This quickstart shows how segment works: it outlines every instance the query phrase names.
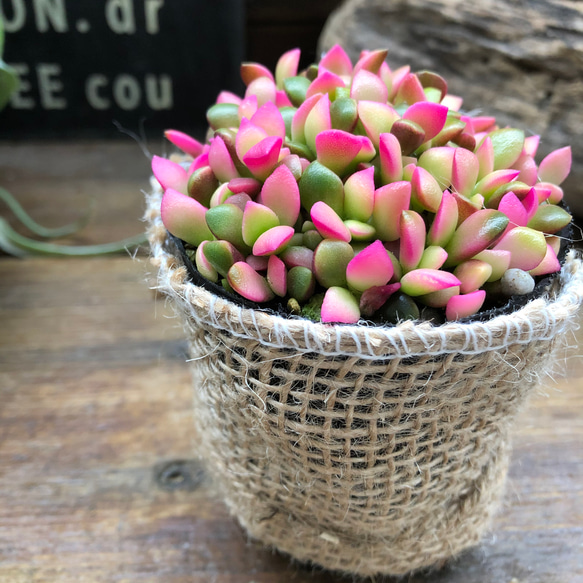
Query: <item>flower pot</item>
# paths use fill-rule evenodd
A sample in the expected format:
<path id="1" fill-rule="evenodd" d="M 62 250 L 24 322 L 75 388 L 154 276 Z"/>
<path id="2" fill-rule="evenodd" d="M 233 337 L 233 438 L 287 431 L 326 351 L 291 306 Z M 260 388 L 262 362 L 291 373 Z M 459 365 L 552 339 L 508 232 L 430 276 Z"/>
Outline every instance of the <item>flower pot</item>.
<path id="1" fill-rule="evenodd" d="M 159 289 L 171 297 L 178 312 L 182 315 L 189 342 L 195 389 L 194 413 L 200 440 L 199 451 L 230 509 L 250 535 L 298 559 L 359 575 L 380 573 L 397 575 L 438 563 L 477 543 L 488 528 L 501 496 L 508 464 L 511 422 L 553 361 L 553 350 L 562 343 L 583 297 L 583 272 L 580 261 L 572 251 L 547 294 L 513 313 L 482 322 L 436 326 L 407 322 L 395 327 L 321 324 L 241 307 L 190 283 L 185 267 L 172 251 L 159 215 L 161 191 L 157 188 L 149 198 L 148 218 L 153 263 L 159 268 Z"/>

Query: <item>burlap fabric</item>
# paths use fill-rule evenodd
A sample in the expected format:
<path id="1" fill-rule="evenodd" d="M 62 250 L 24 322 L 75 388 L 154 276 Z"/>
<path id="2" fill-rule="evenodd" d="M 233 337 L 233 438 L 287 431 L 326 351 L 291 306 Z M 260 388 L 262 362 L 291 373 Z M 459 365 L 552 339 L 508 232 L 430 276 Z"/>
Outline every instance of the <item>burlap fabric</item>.
<path id="1" fill-rule="evenodd" d="M 301 560 L 361 575 L 404 573 L 441 562 L 478 541 L 488 527 L 502 490 L 508 462 L 510 424 L 520 407 L 552 363 L 554 349 L 563 339 L 583 298 L 583 276 L 579 260 L 571 253 L 549 297 L 536 300 L 517 312 L 484 323 L 432 325 L 405 323 L 397 327 L 331 326 L 241 308 L 188 282 L 186 269 L 167 250 L 166 234 L 159 217 L 159 190 L 149 197 L 148 221 L 153 263 L 159 268 L 158 288 L 170 296 L 184 321 L 189 340 L 195 384 L 194 410 L 200 444 L 199 451 L 231 510 L 250 535 Z"/>

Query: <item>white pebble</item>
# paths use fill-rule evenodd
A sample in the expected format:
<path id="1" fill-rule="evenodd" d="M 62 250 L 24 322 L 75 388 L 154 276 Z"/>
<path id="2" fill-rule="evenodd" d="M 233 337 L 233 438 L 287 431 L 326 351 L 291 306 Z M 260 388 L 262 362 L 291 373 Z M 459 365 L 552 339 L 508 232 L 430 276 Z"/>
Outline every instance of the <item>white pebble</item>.
<path id="1" fill-rule="evenodd" d="M 535 284 L 533 277 L 527 272 L 516 268 L 512 268 L 507 270 L 500 280 L 502 293 L 507 296 L 518 295 L 524 295 L 533 291 Z"/>

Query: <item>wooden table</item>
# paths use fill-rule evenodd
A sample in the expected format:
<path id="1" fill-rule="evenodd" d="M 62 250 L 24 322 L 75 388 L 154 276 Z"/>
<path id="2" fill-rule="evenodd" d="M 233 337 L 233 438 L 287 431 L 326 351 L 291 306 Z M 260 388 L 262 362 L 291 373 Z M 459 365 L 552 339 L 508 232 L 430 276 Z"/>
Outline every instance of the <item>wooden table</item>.
<path id="1" fill-rule="evenodd" d="M 0 258 L 0 583 L 58 582 L 271 583 L 326 583 L 351 580 L 293 563 L 247 539 L 213 491 L 213 487 L 191 452 L 197 434 L 191 418 L 191 389 L 182 332 L 165 303 L 148 288 L 149 263 L 144 252 L 133 259 L 129 255 L 94 259 Z M 544 378 L 543 387 L 519 420 L 514 437 L 515 446 L 504 506 L 485 542 L 437 573 L 409 578 L 414 583 L 573 583 L 583 581 L 583 365 L 577 345 L 583 338 L 581 332 L 574 338 L 569 360 L 557 362 L 554 380 Z M 80 144 L 0 144 L 0 183 L 18 196 L 36 218 L 54 226 L 75 217 L 85 205 L 87 195 L 99 196 L 99 209 L 91 226 L 74 240 L 79 243 L 101 242 L 138 233 L 143 205 L 140 190 L 148 186 L 148 161 L 134 143 L 92 143 Z"/>

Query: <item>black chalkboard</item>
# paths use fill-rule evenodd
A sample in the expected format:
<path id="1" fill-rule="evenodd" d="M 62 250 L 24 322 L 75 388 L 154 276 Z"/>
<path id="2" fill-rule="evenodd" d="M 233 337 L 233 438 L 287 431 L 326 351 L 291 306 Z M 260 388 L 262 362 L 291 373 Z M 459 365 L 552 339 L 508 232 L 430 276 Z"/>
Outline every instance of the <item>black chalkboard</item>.
<path id="1" fill-rule="evenodd" d="M 0 112 L 0 138 L 16 138 L 26 136 L 49 137 L 71 136 L 80 137 L 101 136 L 106 137 L 118 134 L 114 121 L 129 130 L 154 135 L 166 128 L 175 128 L 201 135 L 206 127 L 205 112 L 222 88 L 241 93 L 243 88 L 239 76 L 239 66 L 243 56 L 244 2 L 238 0 L 0 0 L 0 9 L 6 32 L 5 61 L 16 69 L 21 79 L 20 88 L 4 111 Z"/>

